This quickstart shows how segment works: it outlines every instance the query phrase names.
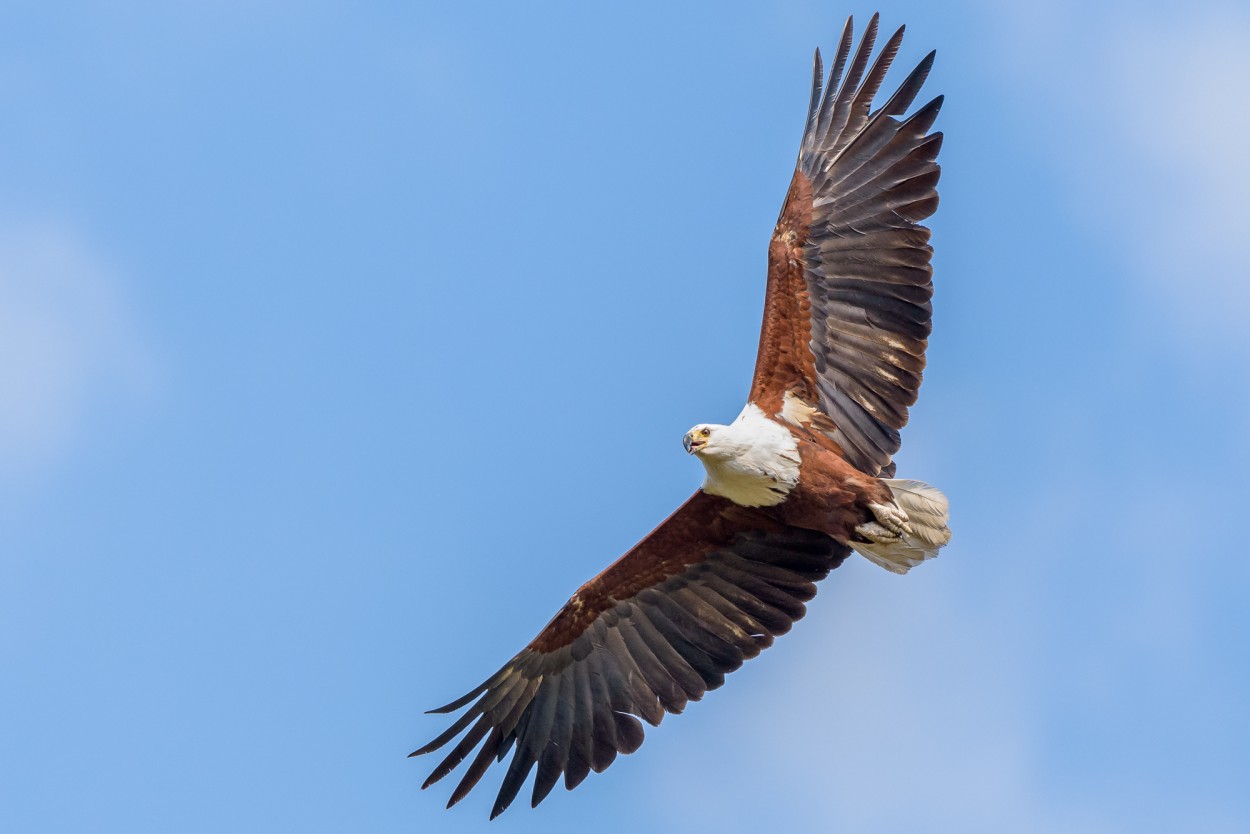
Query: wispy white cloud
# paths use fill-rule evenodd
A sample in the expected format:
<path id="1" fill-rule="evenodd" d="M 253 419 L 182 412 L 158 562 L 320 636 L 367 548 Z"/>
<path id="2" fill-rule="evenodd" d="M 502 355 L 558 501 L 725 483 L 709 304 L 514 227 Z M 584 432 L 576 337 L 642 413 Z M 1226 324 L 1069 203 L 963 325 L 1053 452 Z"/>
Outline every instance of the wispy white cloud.
<path id="1" fill-rule="evenodd" d="M 1156 320 L 1203 344 L 1216 339 L 1225 347 L 1245 348 L 1243 306 L 1250 302 L 1250 271 L 1244 263 L 1244 202 L 1250 190 L 1250 162 L 1244 150 L 1250 126 L 1250 100 L 1244 93 L 1250 81 L 1250 14 L 1243 6 L 1218 3 L 1189 6 L 1184 11 L 1118 3 L 1093 6 L 1062 2 L 1053 4 L 993 4 L 986 13 L 999 21 L 1005 63 L 1026 86 L 1024 100 L 1035 105 L 1043 148 L 1071 194 L 1073 211 L 1133 278 L 1152 295 Z"/>
<path id="2" fill-rule="evenodd" d="M 837 693 L 837 713 L 820 734 L 839 751 L 837 756 L 815 755 L 812 767 L 799 769 L 850 830 L 932 830 L 957 821 L 968 830 L 1022 830 L 1023 810 L 1034 805 L 1029 790 L 1029 728 L 1019 672 L 1010 655 L 997 651 L 972 617 L 959 614 L 933 583 L 916 593 L 901 595 L 899 583 L 852 568 L 858 588 L 843 598 L 827 645 L 840 647 L 822 662 L 810 656 L 777 688 L 776 697 L 794 702 L 796 693 Z M 806 738 L 770 738 L 775 761 L 788 749 L 825 750 Z M 936 623 L 943 624 L 940 638 L 933 632 Z"/>
<path id="3" fill-rule="evenodd" d="M 829 586 L 813 605 L 834 609 L 833 617 L 819 616 L 821 634 L 807 634 L 802 657 L 789 657 L 756 701 L 767 704 L 768 721 L 749 716 L 731 728 L 743 784 L 725 784 L 725 774 L 692 767 L 670 781 L 681 786 L 680 797 L 672 797 L 672 813 L 698 816 L 691 824 L 708 824 L 707 809 L 736 794 L 770 797 L 784 809 L 783 822 L 851 831 L 1110 831 L 1076 809 L 1050 808 L 1043 795 L 1038 757 L 1038 711 L 1026 661 L 1034 652 L 1020 641 L 1035 633 L 1008 611 L 1010 599 L 972 612 L 962 609 L 936 575 L 908 584 L 854 558 L 833 579 L 854 591 L 841 593 Z M 730 815 L 715 822 L 729 831 L 751 828 Z M 765 804 L 762 810 L 776 818 L 778 808 Z"/>
<path id="4" fill-rule="evenodd" d="M 72 228 L 57 222 L 0 221 L 0 392 L 0 472 L 19 482 L 55 466 L 83 435 L 98 409 L 143 396 L 153 382 L 153 358 L 143 341 L 118 277 Z"/>
<path id="5" fill-rule="evenodd" d="M 1179 21 L 1174 18 L 1130 20 L 1111 52 L 1111 86 L 1122 94 L 1109 100 L 1122 142 L 1132 152 L 1132 164 L 1117 163 L 1114 170 L 1127 195 L 1140 197 L 1119 209 L 1120 226 L 1136 237 L 1136 264 L 1188 330 L 1210 331 L 1230 342 L 1244 343 L 1244 305 L 1250 302 L 1250 271 L 1245 262 L 1244 198 L 1250 191 L 1250 162 L 1246 155 L 1246 138 L 1250 133 L 1250 100 L 1244 93 L 1250 78 L 1250 13 L 1224 9 Z"/>

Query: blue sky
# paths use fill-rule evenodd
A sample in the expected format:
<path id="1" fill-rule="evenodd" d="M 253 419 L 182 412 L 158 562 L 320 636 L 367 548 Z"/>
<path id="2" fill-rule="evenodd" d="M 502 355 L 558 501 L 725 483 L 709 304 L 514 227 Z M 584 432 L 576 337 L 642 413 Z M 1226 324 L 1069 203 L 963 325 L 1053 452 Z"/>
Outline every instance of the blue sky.
<path id="1" fill-rule="evenodd" d="M 444 726 L 422 713 L 475 685 L 528 641 L 572 591 L 650 529 L 701 481 L 679 441 L 692 423 L 726 421 L 740 410 L 755 356 L 767 239 L 797 152 L 812 47 L 831 48 L 849 8 L 813 2 L 656 4 L 94 3 L 4 3 L 0 13 L 0 727 L 0 829 L 8 831 L 482 831 L 498 774 L 451 812 L 441 810 L 451 786 L 416 790 L 433 763 L 403 758 Z M 945 94 L 942 205 L 933 221 L 937 293 L 929 372 L 900 456 L 899 475 L 933 481 L 952 497 L 955 540 L 939 559 L 900 579 L 858 559 L 832 575 L 796 630 L 609 770 L 532 811 L 518 801 L 493 830 L 798 830 L 980 832 L 1250 831 L 1250 606 L 1246 602 L 1250 400 L 1244 196 L 1249 190 L 1250 13 L 1239 3 L 982 3 L 883 5 L 883 28 L 908 23 L 901 64 L 939 49 L 928 92 Z"/>

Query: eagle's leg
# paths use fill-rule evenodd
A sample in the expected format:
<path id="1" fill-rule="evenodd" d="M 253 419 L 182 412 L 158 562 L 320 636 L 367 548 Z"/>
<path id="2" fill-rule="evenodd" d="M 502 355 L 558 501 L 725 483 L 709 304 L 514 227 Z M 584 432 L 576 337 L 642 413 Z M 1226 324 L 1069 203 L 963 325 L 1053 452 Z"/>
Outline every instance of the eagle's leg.
<path id="1" fill-rule="evenodd" d="M 873 543 L 886 544 L 899 541 L 904 535 L 912 532 L 907 514 L 895 504 L 868 503 L 868 506 L 876 520 L 867 522 L 856 527 L 856 532 Z"/>

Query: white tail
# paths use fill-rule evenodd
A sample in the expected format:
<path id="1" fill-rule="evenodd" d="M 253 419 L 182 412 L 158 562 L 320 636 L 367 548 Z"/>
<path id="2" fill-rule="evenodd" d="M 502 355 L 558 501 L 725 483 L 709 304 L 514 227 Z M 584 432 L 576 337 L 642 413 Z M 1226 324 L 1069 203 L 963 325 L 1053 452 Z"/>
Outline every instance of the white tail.
<path id="1" fill-rule="evenodd" d="M 895 503 L 907 515 L 911 531 L 898 541 L 886 544 L 853 542 L 851 547 L 871 561 L 892 572 L 902 574 L 923 561 L 935 557 L 940 549 L 950 541 L 951 533 L 948 527 L 949 503 L 945 495 L 931 485 L 919 481 L 906 479 L 882 479 L 894 495 Z"/>

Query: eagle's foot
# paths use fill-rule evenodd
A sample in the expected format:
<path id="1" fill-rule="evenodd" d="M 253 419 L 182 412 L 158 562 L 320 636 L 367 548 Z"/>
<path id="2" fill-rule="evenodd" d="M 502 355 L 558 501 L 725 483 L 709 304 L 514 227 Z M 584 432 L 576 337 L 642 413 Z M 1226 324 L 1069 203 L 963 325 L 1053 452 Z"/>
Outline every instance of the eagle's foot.
<path id="1" fill-rule="evenodd" d="M 878 544 L 892 544 L 901 541 L 901 535 L 886 528 L 874 520 L 857 526 L 855 530 L 857 534 L 867 541 Z"/>
<path id="2" fill-rule="evenodd" d="M 898 541 L 903 536 L 912 532 L 907 514 L 896 505 L 872 503 L 868 505 L 876 520 L 858 526 L 856 530 L 867 539 L 878 543 L 889 543 Z"/>

